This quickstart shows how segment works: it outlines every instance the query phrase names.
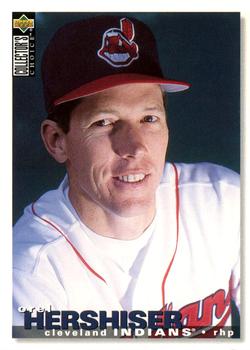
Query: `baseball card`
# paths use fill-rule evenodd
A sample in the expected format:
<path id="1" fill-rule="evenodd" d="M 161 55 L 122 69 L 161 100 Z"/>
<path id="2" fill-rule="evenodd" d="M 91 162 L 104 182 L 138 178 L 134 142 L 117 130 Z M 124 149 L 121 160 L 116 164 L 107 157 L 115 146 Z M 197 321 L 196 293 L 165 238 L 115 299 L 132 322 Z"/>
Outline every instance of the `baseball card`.
<path id="1" fill-rule="evenodd" d="M 13 338 L 76 338 L 85 339 L 109 338 L 121 342 L 128 338 L 158 341 L 208 338 L 229 340 L 240 337 L 240 239 L 240 12 L 27 12 L 12 12 L 13 135 Z"/>

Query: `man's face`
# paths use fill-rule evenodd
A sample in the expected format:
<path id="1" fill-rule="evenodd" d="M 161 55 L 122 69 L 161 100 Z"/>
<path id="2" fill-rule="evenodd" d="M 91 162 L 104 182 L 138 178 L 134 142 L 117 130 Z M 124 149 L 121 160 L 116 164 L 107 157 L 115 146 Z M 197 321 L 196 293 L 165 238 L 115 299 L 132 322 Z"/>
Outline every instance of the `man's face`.
<path id="1" fill-rule="evenodd" d="M 69 176 L 70 186 L 70 196 L 91 210 L 93 208 L 125 217 L 137 216 L 155 209 L 155 192 L 161 177 L 164 165 L 168 139 L 168 132 L 161 88 L 155 84 L 128 84 L 108 89 L 91 96 L 83 98 L 81 103 L 74 109 L 71 115 L 70 130 L 65 136 L 67 159 L 66 164 Z"/>

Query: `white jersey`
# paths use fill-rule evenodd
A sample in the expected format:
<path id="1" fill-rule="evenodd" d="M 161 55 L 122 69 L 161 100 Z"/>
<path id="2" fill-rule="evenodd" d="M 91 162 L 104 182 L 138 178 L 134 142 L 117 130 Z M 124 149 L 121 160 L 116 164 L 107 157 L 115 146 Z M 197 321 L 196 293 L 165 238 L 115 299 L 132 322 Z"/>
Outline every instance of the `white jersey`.
<path id="1" fill-rule="evenodd" d="M 202 327 L 230 325 L 231 319 L 230 301 L 232 297 L 239 308 L 239 175 L 223 167 L 207 163 L 193 164 L 171 164 L 167 163 L 156 196 L 156 217 L 138 245 L 138 250 L 128 268 L 121 268 L 116 259 L 112 260 L 112 249 L 100 251 L 100 244 L 107 244 L 108 240 L 99 244 L 81 221 L 71 205 L 67 196 L 68 181 L 66 177 L 57 190 L 49 191 L 34 203 L 26 208 L 23 215 L 15 225 L 14 233 L 14 325 L 23 325 L 23 314 L 18 311 L 18 307 L 50 307 L 54 310 L 75 310 L 79 312 L 89 310 L 177 310 L 181 311 L 183 325 L 191 327 Z"/>

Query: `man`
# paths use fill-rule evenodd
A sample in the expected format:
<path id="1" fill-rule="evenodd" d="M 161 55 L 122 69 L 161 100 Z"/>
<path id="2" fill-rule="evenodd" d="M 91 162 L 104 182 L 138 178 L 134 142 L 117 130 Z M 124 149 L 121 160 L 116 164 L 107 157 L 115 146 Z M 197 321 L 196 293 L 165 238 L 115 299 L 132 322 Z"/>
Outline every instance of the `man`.
<path id="1" fill-rule="evenodd" d="M 45 101 L 49 117 L 42 123 L 41 131 L 45 147 L 56 161 L 65 164 L 68 174 L 57 190 L 48 192 L 27 208 L 15 227 L 14 240 L 14 325 L 24 325 L 22 307 L 45 307 L 54 310 L 74 310 L 78 312 L 85 310 L 128 310 L 175 310 L 181 312 L 183 326 L 201 328 L 223 327 L 231 324 L 231 297 L 239 307 L 239 249 L 238 176 L 228 169 L 210 164 L 165 164 L 168 136 L 165 93 L 189 89 L 189 83 L 170 80 L 163 76 L 159 64 L 154 37 L 148 28 L 141 22 L 135 19 L 115 16 L 101 16 L 63 26 L 53 37 L 45 53 L 42 66 Z"/>

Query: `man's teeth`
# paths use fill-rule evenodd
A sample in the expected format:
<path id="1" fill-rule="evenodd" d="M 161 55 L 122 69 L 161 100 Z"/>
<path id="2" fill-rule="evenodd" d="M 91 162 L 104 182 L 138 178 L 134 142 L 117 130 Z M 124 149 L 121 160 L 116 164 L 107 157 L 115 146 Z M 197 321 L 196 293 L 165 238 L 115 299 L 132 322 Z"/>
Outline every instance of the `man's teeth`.
<path id="1" fill-rule="evenodd" d="M 120 181 L 127 182 L 136 182 L 141 181 L 145 178 L 145 174 L 136 174 L 130 175 L 130 174 L 128 175 L 120 176 L 118 177 Z"/>

